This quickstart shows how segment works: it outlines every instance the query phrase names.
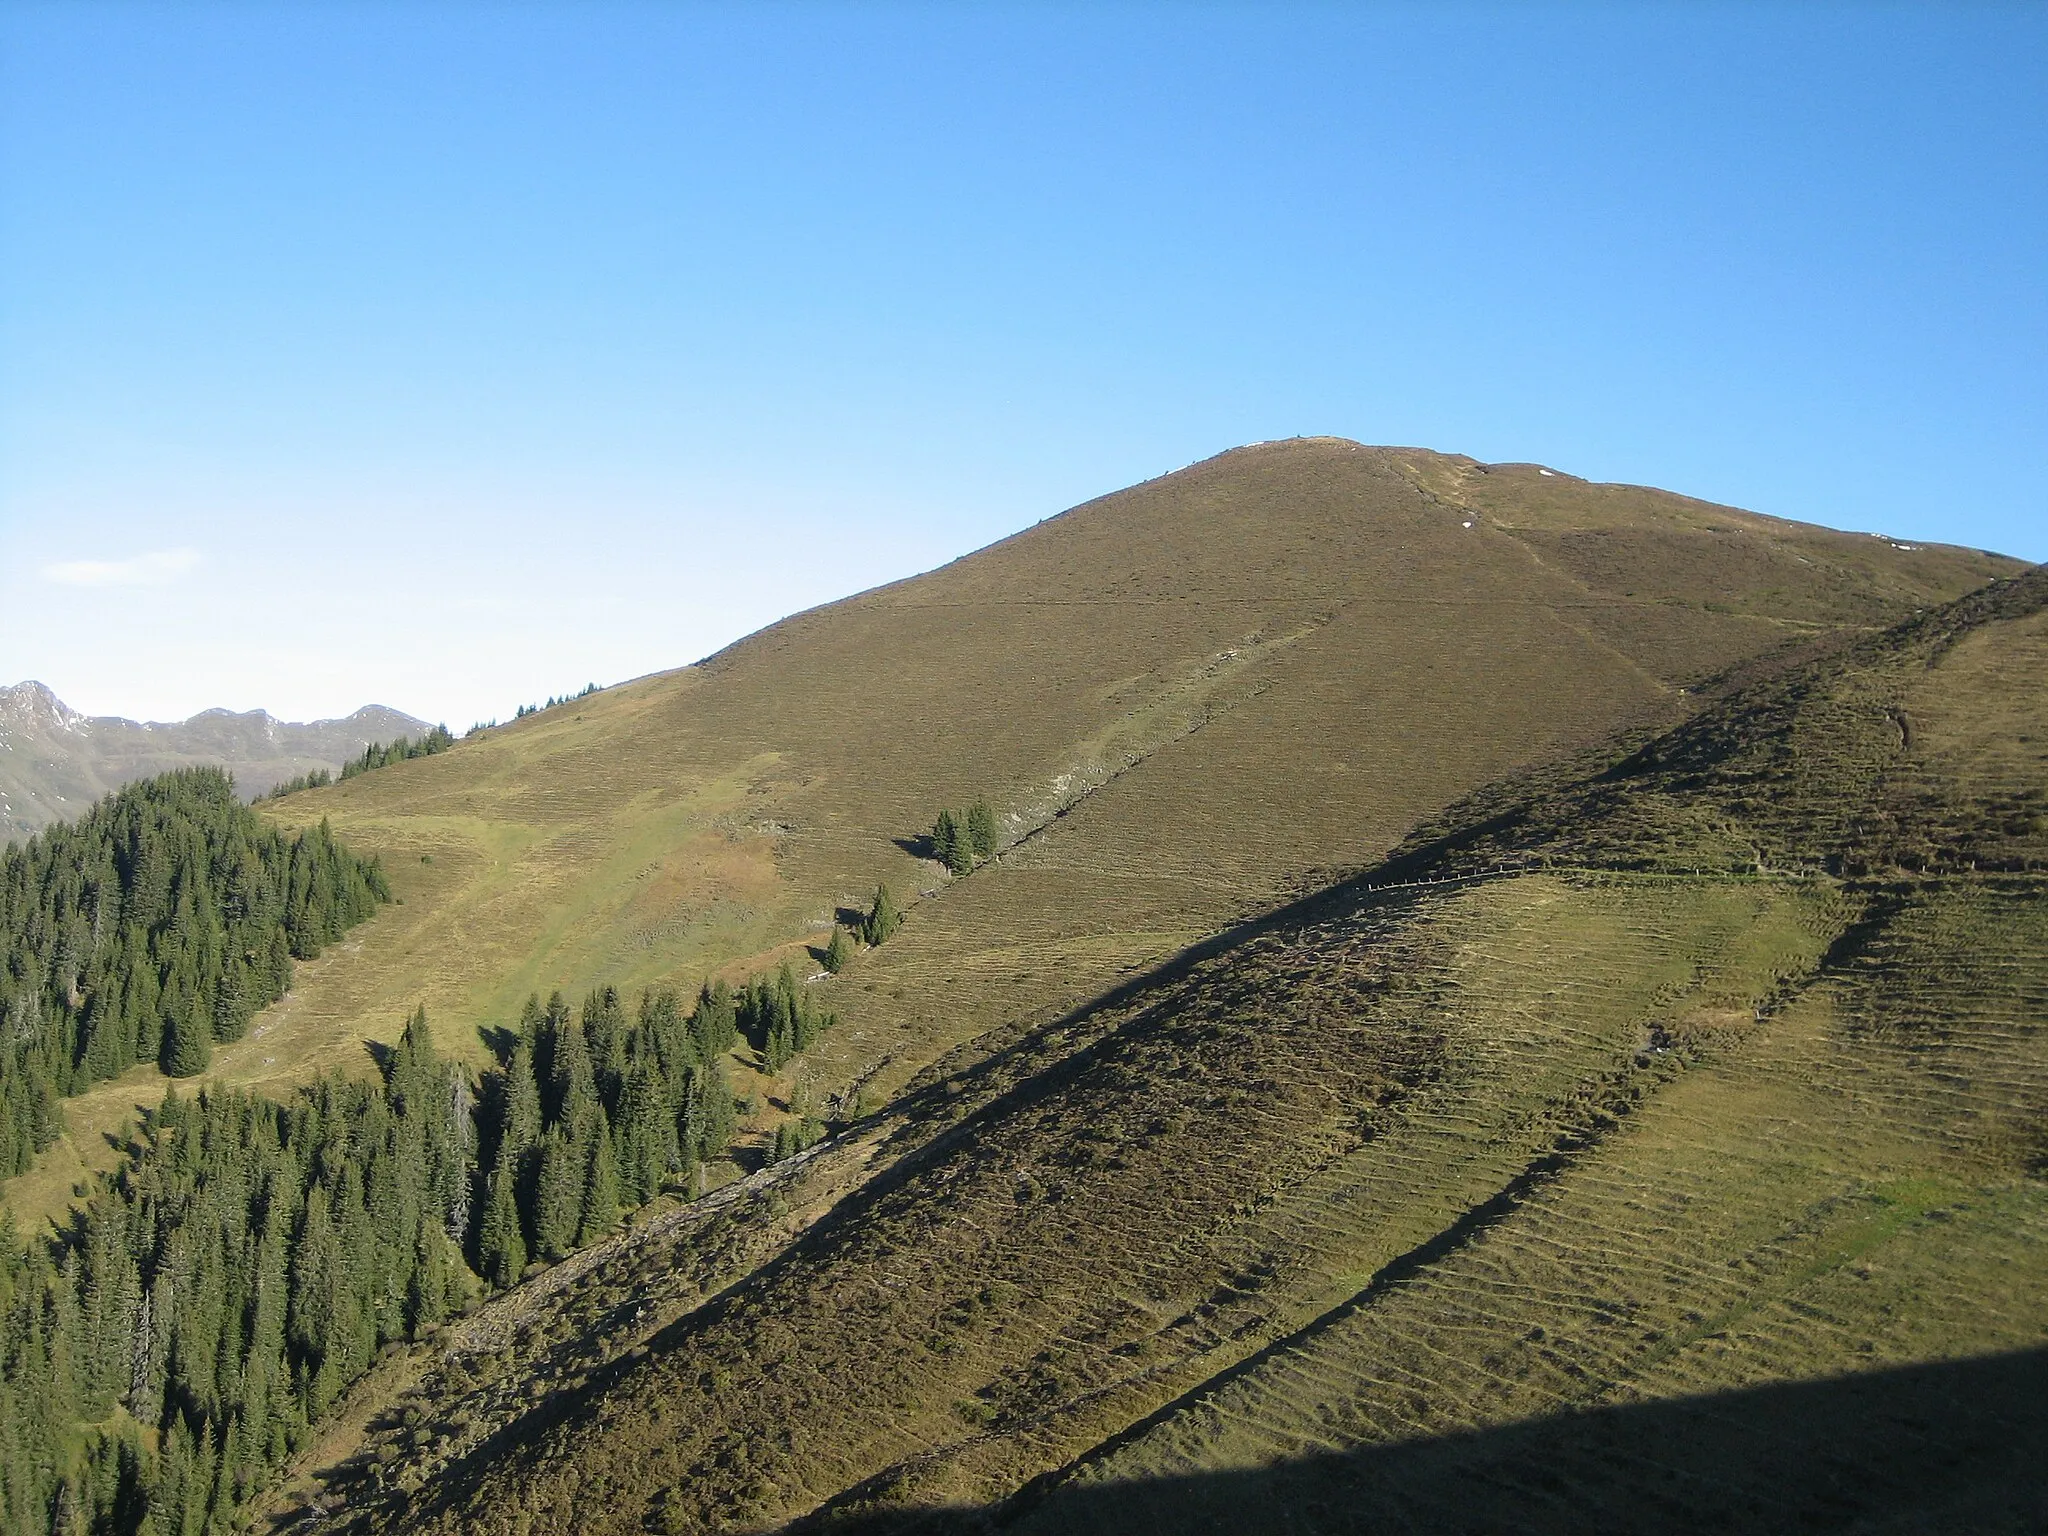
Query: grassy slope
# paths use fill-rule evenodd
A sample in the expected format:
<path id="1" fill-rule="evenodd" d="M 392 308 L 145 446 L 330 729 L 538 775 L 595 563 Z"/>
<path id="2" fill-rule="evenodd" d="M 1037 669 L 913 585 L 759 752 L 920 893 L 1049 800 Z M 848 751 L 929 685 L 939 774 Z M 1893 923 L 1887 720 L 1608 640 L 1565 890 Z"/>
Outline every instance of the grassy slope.
<path id="1" fill-rule="evenodd" d="M 649 1237 L 541 1307 L 535 1334 L 582 1340 L 575 1369 L 541 1384 L 516 1340 L 481 1374 L 525 1382 L 523 1400 L 486 1413 L 459 1357 L 415 1406 L 428 1419 L 394 1476 L 427 1491 L 408 1505 L 357 1489 L 374 1528 L 548 1531 L 771 1525 L 823 1507 L 827 1524 L 882 1530 L 915 1511 L 1013 1498 L 996 1518 L 1039 1529 L 1354 1529 L 1358 1510 L 1428 1529 L 1463 1511 L 1481 1523 L 1644 1528 L 1805 1520 L 1815 1489 L 1764 1456 L 1693 1467 L 1670 1489 L 1627 1476 L 1626 1449 L 1537 1463 L 1496 1436 L 1447 1441 L 1433 1468 L 1364 1451 L 1554 1414 L 2038 1346 L 2048 1337 L 2048 1049 L 2048 577 L 2039 573 L 1839 656 L 1750 688 L 1607 772 L 1483 796 L 1414 841 L 1382 876 L 1449 883 L 1339 886 L 1047 1027 L 998 1031 L 959 1072 L 926 1074 L 885 1120 L 713 1219 Z M 1953 1455 L 1951 1421 L 1905 1418 L 1878 1438 L 1828 1447 L 1837 1525 L 1880 1489 L 1895 1523 L 1929 1487 L 1918 1471 Z M 1973 1404 L 1973 1431 L 1998 1437 L 2040 1382 L 2034 1365 L 1982 1377 L 2014 1396 Z M 1973 1523 L 2026 1525 L 2039 1466 L 2016 1484 L 1976 1490 Z M 1676 1439 L 1723 1422 L 1705 1408 Z"/>
<path id="2" fill-rule="evenodd" d="M 382 854 L 403 900 L 318 966 L 215 1069 L 226 1080 L 281 1086 L 327 1066 L 364 1069 L 363 1038 L 389 1038 L 422 1001 L 456 1050 L 480 1051 L 472 1026 L 510 1020 L 528 990 L 695 982 L 712 971 L 741 976 L 821 939 L 831 916 L 889 878 L 901 896 L 941 887 L 943 875 L 899 846 L 942 806 L 986 794 L 1020 843 L 1003 862 L 919 909 L 901 938 L 829 989 L 849 1022 L 802 1067 L 819 1097 L 858 1079 L 886 1094 L 948 1049 L 999 1024 L 1048 1018 L 1330 870 L 1370 864 L 1417 819 L 1512 767 L 1687 708 L 1678 687 L 1792 638 L 1881 622 L 2014 568 L 2013 562 L 1776 522 L 1671 496 L 1425 453 L 1311 439 L 1246 448 L 1076 509 L 942 570 L 784 621 L 696 667 L 648 678 L 501 729 L 458 750 L 283 801 L 271 812 L 289 823 L 326 815 L 353 846 Z M 57 1210 L 81 1168 L 162 1081 L 142 1068 L 72 1104 L 73 1136 L 7 1197 L 30 1216 Z"/>

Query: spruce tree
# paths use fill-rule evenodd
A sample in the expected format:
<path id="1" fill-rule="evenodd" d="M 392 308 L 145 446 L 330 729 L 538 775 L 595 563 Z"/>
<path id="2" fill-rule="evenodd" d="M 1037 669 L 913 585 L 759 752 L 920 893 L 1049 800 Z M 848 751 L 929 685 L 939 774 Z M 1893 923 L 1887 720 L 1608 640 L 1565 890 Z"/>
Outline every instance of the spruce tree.
<path id="1" fill-rule="evenodd" d="M 576 1029 L 565 1017 L 558 1023 L 551 1018 L 548 1025 L 550 1045 L 550 1080 L 545 1100 L 548 1124 L 565 1123 L 585 1112 L 597 1102 L 597 1083 L 584 1030 Z"/>
<path id="2" fill-rule="evenodd" d="M 516 1194 L 517 1172 L 514 1150 L 509 1146 L 503 1147 L 488 1180 L 478 1244 L 478 1269 L 493 1285 L 504 1289 L 516 1283 L 526 1268 L 527 1255 Z"/>
<path id="3" fill-rule="evenodd" d="M 628 1030 L 624 1011 L 617 988 L 606 986 L 595 990 L 587 997 L 582 1010 L 582 1032 L 585 1037 L 595 1082 L 609 1109 L 615 1106 L 627 1069 L 626 1057 Z"/>
<path id="4" fill-rule="evenodd" d="M 737 1039 L 736 1009 L 731 991 L 726 982 L 704 983 L 690 1019 L 690 1036 L 700 1062 L 711 1062 L 731 1049 Z"/>
<path id="5" fill-rule="evenodd" d="M 645 1059 L 632 1068 L 623 1091 L 614 1137 L 615 1166 L 623 1200 L 635 1208 L 658 1195 L 665 1175 L 680 1162 L 672 1118 L 667 1112 L 668 1096 L 657 1066 Z"/>
<path id="6" fill-rule="evenodd" d="M 968 810 L 965 827 L 965 837 L 971 857 L 976 861 L 991 857 L 997 849 L 997 828 L 992 810 L 986 801 L 978 801 Z"/>
<path id="7" fill-rule="evenodd" d="M 851 960 L 853 953 L 852 947 L 843 928 L 835 924 L 822 961 L 824 969 L 829 973 L 840 973 Z"/>
<path id="8" fill-rule="evenodd" d="M 714 1059 L 691 1076 L 680 1133 L 690 1141 L 693 1154 L 699 1162 L 708 1162 L 724 1155 L 737 1126 L 737 1111 L 730 1083 L 721 1060 Z"/>
<path id="9" fill-rule="evenodd" d="M 949 869 L 954 867 L 963 850 L 962 832 L 954 812 L 949 809 L 940 811 L 935 821 L 930 837 L 934 857 L 946 865 Z"/>
<path id="10" fill-rule="evenodd" d="M 211 1064 L 212 1029 L 210 1020 L 198 1017 L 190 1007 L 180 1007 L 167 1021 L 161 1062 L 162 1070 L 171 1077 L 192 1077 L 205 1072 Z"/>
<path id="11" fill-rule="evenodd" d="M 863 940 L 872 946 L 886 942 L 900 926 L 901 918 L 887 883 L 878 884 L 873 903 L 863 925 Z"/>
<path id="12" fill-rule="evenodd" d="M 533 1223 L 536 1243 L 542 1255 L 551 1261 L 561 1258 L 575 1247 L 579 1227 L 588 1156 L 563 1127 L 557 1126 L 548 1131 L 541 1142 L 534 1200 Z"/>
<path id="13" fill-rule="evenodd" d="M 408 1278 L 407 1313 L 407 1334 L 417 1340 L 445 1318 L 454 1307 L 457 1290 L 455 1263 L 446 1236 L 430 1216 L 415 1229 L 413 1260 Z"/>
<path id="14" fill-rule="evenodd" d="M 592 1138 L 591 1152 L 581 1207 L 577 1241 L 579 1246 L 587 1245 L 608 1234 L 617 1223 L 619 1204 L 619 1189 L 610 1136 L 601 1122 Z"/>
<path id="15" fill-rule="evenodd" d="M 525 1154 L 537 1141 L 543 1124 L 541 1100 L 535 1077 L 533 1044 L 523 1037 L 516 1043 L 501 1086 L 500 1147 L 513 1153 L 515 1175 L 523 1171 Z"/>

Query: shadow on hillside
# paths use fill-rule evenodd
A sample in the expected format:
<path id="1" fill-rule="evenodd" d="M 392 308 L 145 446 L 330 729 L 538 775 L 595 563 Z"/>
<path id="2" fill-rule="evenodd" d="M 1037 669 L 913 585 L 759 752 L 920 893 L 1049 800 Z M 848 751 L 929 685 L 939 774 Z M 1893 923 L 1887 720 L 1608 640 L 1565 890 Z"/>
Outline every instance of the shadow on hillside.
<path id="1" fill-rule="evenodd" d="M 1314 1533 L 1473 1532 L 2039 1532 L 2048 1529 L 2048 1348 L 1667 1402 L 1579 1412 L 1492 1430 L 1289 1461 L 1248 1470 L 1112 1484 L 1027 1489 L 1003 1507 L 914 1512 L 877 1510 L 823 1514 L 798 1528 L 836 1536 L 1003 1531 L 1149 1536 L 1201 1532 L 1310 1536 Z"/>

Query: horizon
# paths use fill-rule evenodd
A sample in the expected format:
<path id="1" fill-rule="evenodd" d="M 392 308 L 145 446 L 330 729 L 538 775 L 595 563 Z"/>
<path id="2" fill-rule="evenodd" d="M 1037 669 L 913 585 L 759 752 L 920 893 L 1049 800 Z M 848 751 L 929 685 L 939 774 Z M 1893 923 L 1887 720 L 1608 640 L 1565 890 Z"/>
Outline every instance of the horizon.
<path id="1" fill-rule="evenodd" d="M 459 730 L 555 694 L 685 666 L 787 615 L 938 566 L 1075 505 L 1253 441 L 1332 434 L 1645 485 L 1794 521 L 2048 560 L 2043 492 L 1998 470 L 2037 459 L 2048 437 L 2041 262 L 2048 253 L 2048 12 L 2000 5 L 1893 11 L 1450 7 L 928 8 L 363 7 L 307 12 L 26 5 L 0 13 L 0 636 L 0 679 L 40 681 L 79 713 L 169 723 L 214 708 L 302 722 L 378 704 Z"/>

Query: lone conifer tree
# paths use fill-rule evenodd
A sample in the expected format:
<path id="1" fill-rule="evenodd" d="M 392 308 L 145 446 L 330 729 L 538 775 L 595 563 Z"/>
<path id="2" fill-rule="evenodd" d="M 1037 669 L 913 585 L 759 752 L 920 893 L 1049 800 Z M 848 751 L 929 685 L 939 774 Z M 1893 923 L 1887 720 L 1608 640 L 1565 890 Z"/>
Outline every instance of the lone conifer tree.
<path id="1" fill-rule="evenodd" d="M 844 929 L 835 924 L 823 957 L 823 967 L 829 973 L 839 973 L 851 959 L 853 951 Z"/>
<path id="2" fill-rule="evenodd" d="M 863 924 L 863 940 L 871 946 L 885 942 L 899 927 L 901 918 L 888 886 L 884 883 L 878 885 L 873 904 Z"/>
<path id="3" fill-rule="evenodd" d="M 978 801 L 968 810 L 965 827 L 965 838 L 973 859 L 980 860 L 992 857 L 997 845 L 997 830 L 992 808 L 984 801 Z"/>
<path id="4" fill-rule="evenodd" d="M 964 849 L 962 832 L 955 814 L 950 810 L 942 810 L 935 821 L 931 835 L 934 856 L 950 868 L 954 868 Z"/>

